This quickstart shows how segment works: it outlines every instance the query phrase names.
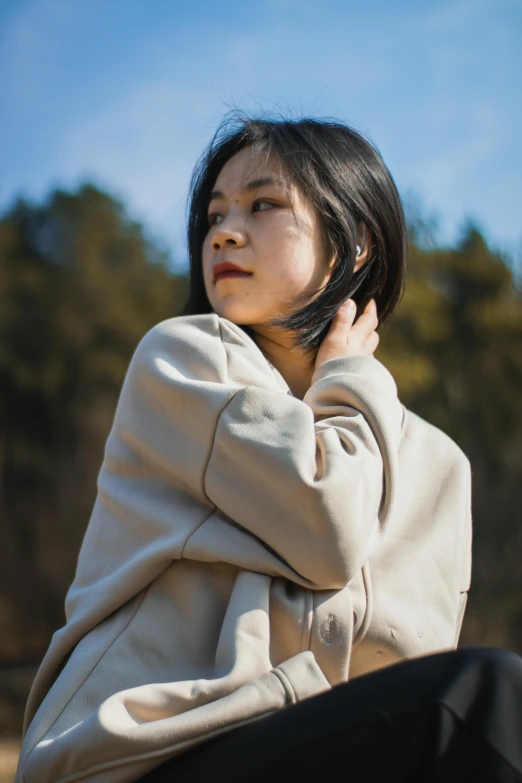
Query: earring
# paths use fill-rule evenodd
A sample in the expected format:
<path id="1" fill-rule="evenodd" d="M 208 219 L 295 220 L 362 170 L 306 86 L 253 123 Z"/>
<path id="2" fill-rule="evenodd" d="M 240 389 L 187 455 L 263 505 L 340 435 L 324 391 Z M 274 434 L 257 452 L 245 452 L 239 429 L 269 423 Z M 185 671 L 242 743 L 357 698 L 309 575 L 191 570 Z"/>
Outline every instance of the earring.
<path id="1" fill-rule="evenodd" d="M 356 255 L 357 257 L 361 255 L 361 249 L 359 245 L 356 245 Z"/>

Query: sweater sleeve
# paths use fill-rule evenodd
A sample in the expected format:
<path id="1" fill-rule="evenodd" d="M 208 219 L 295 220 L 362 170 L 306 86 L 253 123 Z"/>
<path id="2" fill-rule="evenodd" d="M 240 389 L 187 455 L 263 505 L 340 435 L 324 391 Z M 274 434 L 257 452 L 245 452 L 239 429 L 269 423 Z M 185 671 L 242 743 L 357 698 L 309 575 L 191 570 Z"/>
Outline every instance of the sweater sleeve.
<path id="1" fill-rule="evenodd" d="M 171 331 L 157 327 L 144 340 L 132 363 L 123 393 L 115 430 L 145 458 L 155 464 L 176 483 L 204 496 L 236 524 L 250 533 L 314 589 L 338 589 L 347 584 L 367 560 L 378 525 L 385 523 L 391 511 L 403 411 L 392 375 L 374 357 L 358 356 L 329 360 L 315 371 L 310 388 L 302 401 L 274 388 L 267 388 L 256 376 L 251 383 L 231 383 L 226 372 L 227 355 L 219 339 L 190 333 L 186 322 L 175 324 Z"/>
<path id="2" fill-rule="evenodd" d="M 215 431 L 212 450 L 205 474 L 205 493 L 222 511 L 261 540 L 315 589 L 338 589 L 344 587 L 360 569 L 369 556 L 377 527 L 385 523 L 391 512 L 403 410 L 397 398 L 396 386 L 390 373 L 374 357 L 356 356 L 328 361 L 315 371 L 310 388 L 302 401 L 268 389 L 247 386 L 237 391 L 220 414 Z"/>

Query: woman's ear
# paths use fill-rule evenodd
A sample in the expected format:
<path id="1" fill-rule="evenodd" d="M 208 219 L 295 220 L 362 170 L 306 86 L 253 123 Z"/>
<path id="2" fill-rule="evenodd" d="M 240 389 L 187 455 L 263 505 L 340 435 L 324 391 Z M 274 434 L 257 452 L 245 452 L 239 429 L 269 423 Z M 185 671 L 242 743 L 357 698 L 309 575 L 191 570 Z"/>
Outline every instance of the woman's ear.
<path id="1" fill-rule="evenodd" d="M 358 271 L 369 259 L 371 256 L 372 248 L 371 235 L 365 224 L 361 222 L 358 227 L 357 244 L 357 255 L 356 255 L 354 271 Z"/>

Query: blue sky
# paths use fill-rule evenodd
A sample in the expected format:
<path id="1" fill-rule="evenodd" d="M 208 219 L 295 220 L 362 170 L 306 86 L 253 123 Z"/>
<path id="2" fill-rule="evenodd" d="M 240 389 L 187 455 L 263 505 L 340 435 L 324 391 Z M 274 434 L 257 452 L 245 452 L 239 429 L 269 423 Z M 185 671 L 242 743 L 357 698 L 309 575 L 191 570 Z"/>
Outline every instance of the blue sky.
<path id="1" fill-rule="evenodd" d="M 3 138 L 0 150 L 0 209 L 6 208 L 18 194 L 38 202 L 55 186 L 72 188 L 89 179 L 124 200 L 132 216 L 144 221 L 150 232 L 163 239 L 182 259 L 185 200 L 191 168 L 226 110 L 235 107 L 340 118 L 368 135 L 379 148 L 405 199 L 416 193 L 428 214 L 438 216 L 441 241 L 454 242 L 469 216 L 482 227 L 493 244 L 519 257 L 522 246 L 522 0 L 368 0 L 365 4 L 348 0 L 260 0 L 256 3 L 202 0 L 187 4 L 177 0 L 2 0 L 0 7 L 0 113 Z"/>

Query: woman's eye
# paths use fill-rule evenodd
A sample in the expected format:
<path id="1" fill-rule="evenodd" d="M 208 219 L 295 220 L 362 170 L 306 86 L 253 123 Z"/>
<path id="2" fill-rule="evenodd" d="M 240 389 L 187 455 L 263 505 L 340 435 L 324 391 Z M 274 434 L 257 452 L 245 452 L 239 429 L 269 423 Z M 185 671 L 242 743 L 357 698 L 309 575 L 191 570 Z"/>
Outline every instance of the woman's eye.
<path id="1" fill-rule="evenodd" d="M 262 199 L 259 199 L 253 203 L 252 208 L 252 212 L 257 212 L 266 211 L 273 208 L 276 206 L 273 202 Z M 208 222 L 209 228 L 214 226 L 222 222 L 224 218 L 222 214 L 218 213 L 210 213 L 208 216 Z"/>
<path id="2" fill-rule="evenodd" d="M 253 212 L 260 211 L 266 211 L 267 207 L 269 209 L 274 207 L 275 205 L 271 202 L 261 199 L 253 203 L 252 210 Z"/>
<path id="3" fill-rule="evenodd" d="M 223 218 L 223 216 L 218 213 L 213 213 L 208 216 L 208 223 L 210 227 L 211 227 L 215 225 L 220 222 Z"/>

